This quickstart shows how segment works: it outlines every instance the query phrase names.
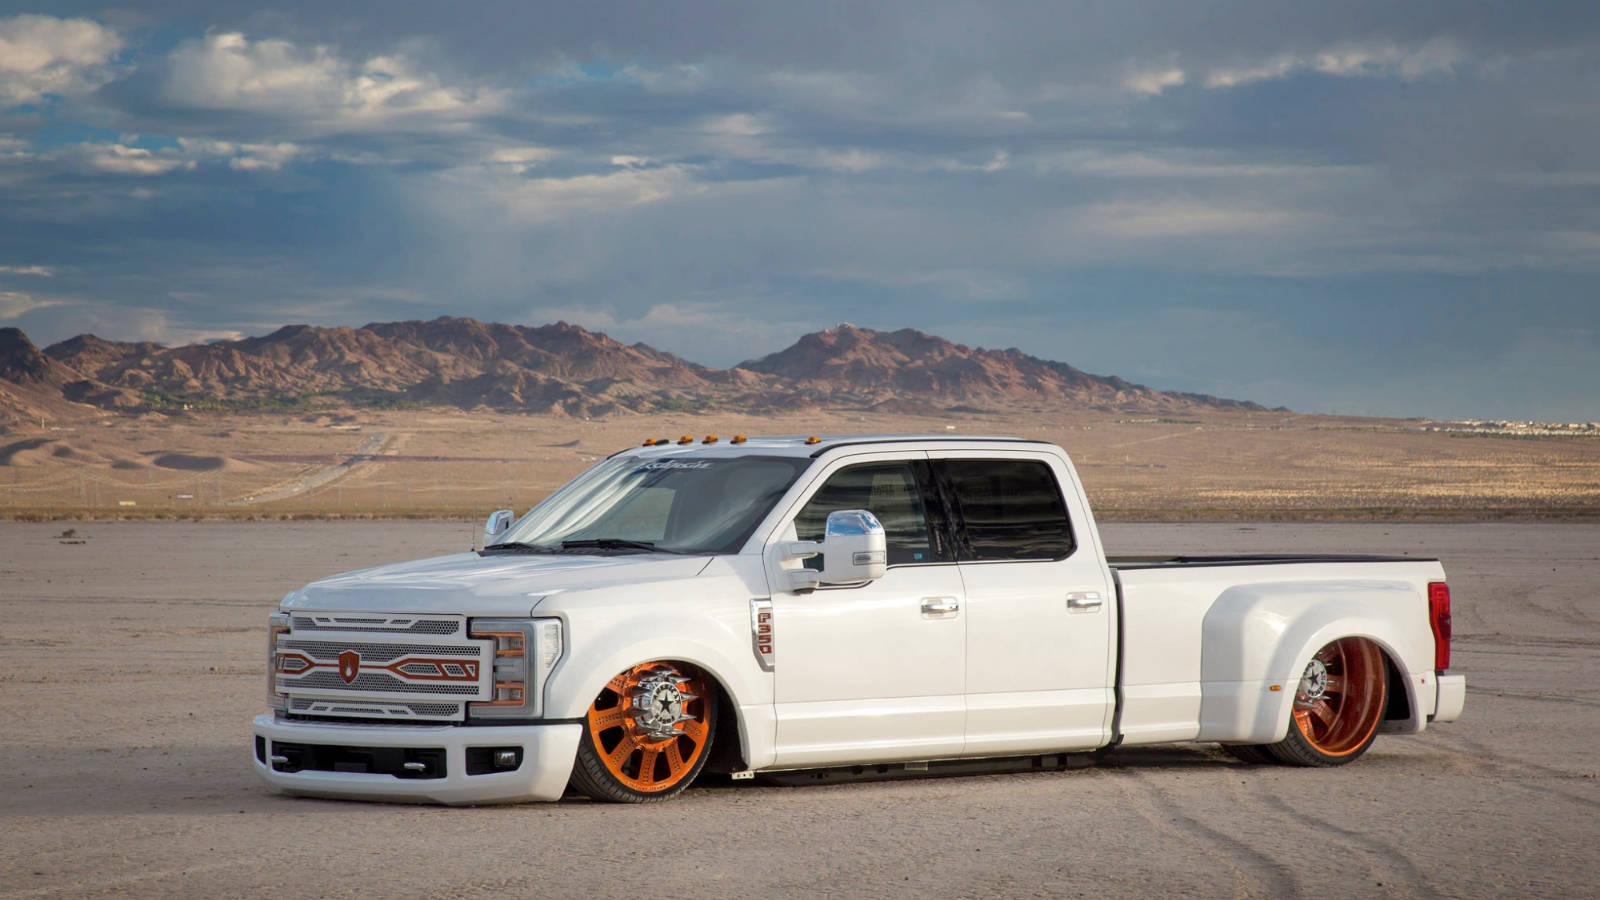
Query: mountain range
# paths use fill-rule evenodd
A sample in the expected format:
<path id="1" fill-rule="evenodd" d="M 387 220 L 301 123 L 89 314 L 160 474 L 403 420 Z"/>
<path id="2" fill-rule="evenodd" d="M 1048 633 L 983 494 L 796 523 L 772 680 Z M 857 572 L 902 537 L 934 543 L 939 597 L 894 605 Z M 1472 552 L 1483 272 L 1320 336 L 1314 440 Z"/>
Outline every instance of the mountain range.
<path id="1" fill-rule="evenodd" d="M 1166 392 L 1011 350 L 976 349 L 909 328 L 888 332 L 845 325 L 805 335 L 789 348 L 724 369 L 703 366 L 641 343 L 630 345 L 568 323 L 522 326 L 443 316 L 431 321 L 372 323 L 359 328 L 288 325 L 264 336 L 171 347 L 149 342 L 117 342 L 86 333 L 40 349 L 18 328 L 0 328 L 0 418 L 54 416 L 89 407 L 127 411 L 184 409 L 285 410 L 323 403 L 364 407 L 425 405 L 588 416 L 713 408 L 759 412 L 821 406 L 867 408 L 906 413 L 1011 409 L 1093 409 L 1138 412 L 1176 412 L 1209 409 L 1263 410 L 1260 404 L 1192 393 Z"/>

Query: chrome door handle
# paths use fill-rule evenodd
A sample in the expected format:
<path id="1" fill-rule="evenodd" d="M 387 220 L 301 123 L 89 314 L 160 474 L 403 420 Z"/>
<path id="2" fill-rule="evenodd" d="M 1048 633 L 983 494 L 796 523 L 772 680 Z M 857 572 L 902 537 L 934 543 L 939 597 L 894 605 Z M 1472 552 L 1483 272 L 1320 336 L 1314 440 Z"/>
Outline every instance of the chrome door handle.
<path id="1" fill-rule="evenodd" d="M 940 616 L 952 614 L 959 611 L 959 600 L 952 597 L 928 597 L 921 600 L 921 611 L 924 616 Z"/>
<path id="2" fill-rule="evenodd" d="M 1067 595 L 1067 608 L 1069 612 L 1091 612 L 1097 610 L 1102 606 L 1103 602 L 1100 594 L 1096 592 L 1074 592 Z"/>

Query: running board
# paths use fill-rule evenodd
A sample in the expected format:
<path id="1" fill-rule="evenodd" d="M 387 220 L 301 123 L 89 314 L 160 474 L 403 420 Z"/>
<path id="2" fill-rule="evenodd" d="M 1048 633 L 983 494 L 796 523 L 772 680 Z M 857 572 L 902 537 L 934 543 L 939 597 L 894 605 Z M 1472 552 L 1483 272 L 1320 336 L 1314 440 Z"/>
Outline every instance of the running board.
<path id="1" fill-rule="evenodd" d="M 1096 756 L 1086 752 L 1015 757 L 924 761 L 761 772 L 754 773 L 755 777 L 765 783 L 788 786 L 803 786 L 819 784 L 890 780 L 905 778 L 936 777 L 1087 768 L 1095 764 Z"/>

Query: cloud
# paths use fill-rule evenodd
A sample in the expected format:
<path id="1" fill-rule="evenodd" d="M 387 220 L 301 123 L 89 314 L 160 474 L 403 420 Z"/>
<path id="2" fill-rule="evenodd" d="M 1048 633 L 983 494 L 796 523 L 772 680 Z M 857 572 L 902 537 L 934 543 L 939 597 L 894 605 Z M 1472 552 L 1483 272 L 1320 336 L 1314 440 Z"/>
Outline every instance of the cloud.
<path id="1" fill-rule="evenodd" d="M 113 29 L 86 19 L 65 19 L 42 15 L 21 15 L 0 20 L 0 108 L 38 102 L 46 95 L 72 95 L 90 92 L 111 78 L 107 64 L 123 45 L 123 41 Z"/>
<path id="2" fill-rule="evenodd" d="M 240 171 L 279 170 L 287 163 L 304 153 L 303 148 L 293 142 L 257 143 L 224 141 L 204 138 L 177 138 L 178 142 L 183 151 L 197 158 L 212 157 L 221 157 L 226 159 L 229 168 Z"/>
<path id="3" fill-rule="evenodd" d="M 63 305 L 65 301 L 55 299 L 39 298 L 26 293 L 7 291 L 0 291 L 0 321 L 15 319 L 25 314 L 41 309 Z"/>
<path id="4" fill-rule="evenodd" d="M 118 144 L 84 145 L 83 159 L 89 168 L 102 172 L 114 174 L 145 176 L 163 175 L 178 169 L 194 169 L 195 161 L 156 155 L 149 150 L 129 147 Z"/>
<path id="5" fill-rule="evenodd" d="M 1281 79 L 1300 72 L 1311 71 L 1334 77 L 1397 77 L 1408 81 L 1435 74 L 1451 72 L 1469 59 L 1465 49 L 1453 40 L 1436 38 L 1416 44 L 1405 45 L 1389 41 L 1355 42 L 1339 43 L 1313 53 L 1283 53 L 1241 64 L 1210 69 L 1204 77 L 1204 86 L 1215 89 L 1236 87 L 1262 81 Z"/>
<path id="6" fill-rule="evenodd" d="M 639 166 L 625 156 L 614 171 L 533 178 L 516 177 L 521 170 L 496 171 L 496 167 L 463 167 L 440 174 L 438 181 L 440 203 L 468 219 L 475 218 L 485 209 L 496 209 L 512 221 L 526 224 L 546 222 L 576 216 L 603 214 L 709 189 L 696 179 L 697 167 L 681 164 Z"/>
<path id="7" fill-rule="evenodd" d="M 1082 211 L 1082 219 L 1091 229 L 1115 236 L 1138 240 L 1156 238 L 1196 236 L 1240 236 L 1265 232 L 1276 232 L 1299 223 L 1301 216 L 1283 210 L 1261 209 L 1182 200 L 1176 201 L 1120 202 L 1093 204 Z"/>
<path id="8" fill-rule="evenodd" d="M 1174 66 L 1135 72 L 1124 79 L 1124 84 L 1127 89 L 1139 93 L 1151 95 L 1159 95 L 1168 88 L 1181 86 L 1187 82 L 1187 76 L 1183 69 Z"/>
<path id="9" fill-rule="evenodd" d="M 401 55 L 375 55 L 359 63 L 344 59 L 333 46 L 319 45 L 306 47 L 281 39 L 251 40 L 240 32 L 224 32 L 181 44 L 170 53 L 162 92 L 165 100 L 176 107 L 271 114 L 295 120 L 356 129 L 404 120 L 458 120 L 499 110 L 503 97 L 495 90 L 445 85 L 436 74 L 420 70 L 414 62 Z"/>
<path id="10" fill-rule="evenodd" d="M 43 277 L 51 277 L 53 272 L 50 268 L 43 266 L 31 265 L 29 266 L 0 266 L 0 274 L 23 275 Z"/>

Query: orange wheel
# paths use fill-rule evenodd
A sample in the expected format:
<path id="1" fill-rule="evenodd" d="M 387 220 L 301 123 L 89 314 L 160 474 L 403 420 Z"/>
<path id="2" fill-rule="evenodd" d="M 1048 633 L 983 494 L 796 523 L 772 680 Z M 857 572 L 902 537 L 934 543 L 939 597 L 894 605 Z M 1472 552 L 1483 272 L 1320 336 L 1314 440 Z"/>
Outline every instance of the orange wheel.
<path id="1" fill-rule="evenodd" d="M 621 802 L 642 802 L 670 798 L 686 788 L 704 765 L 715 729 L 717 703 L 712 680 L 697 669 L 683 664 L 657 661 L 639 665 L 617 675 L 602 689 L 588 711 L 572 780 L 573 786 L 594 799 Z"/>
<path id="2" fill-rule="evenodd" d="M 1320 649 L 1308 663 L 1297 686 L 1289 732 L 1285 739 L 1268 747 L 1274 756 L 1287 763 L 1311 766 L 1330 766 L 1348 763 L 1363 754 L 1372 743 L 1385 710 L 1387 682 L 1383 652 L 1372 640 L 1350 636 L 1333 642 Z"/>

